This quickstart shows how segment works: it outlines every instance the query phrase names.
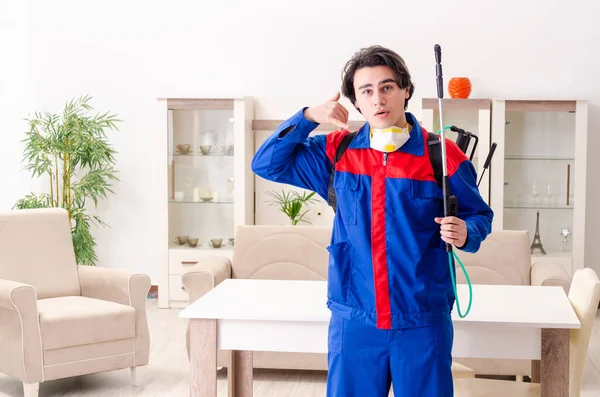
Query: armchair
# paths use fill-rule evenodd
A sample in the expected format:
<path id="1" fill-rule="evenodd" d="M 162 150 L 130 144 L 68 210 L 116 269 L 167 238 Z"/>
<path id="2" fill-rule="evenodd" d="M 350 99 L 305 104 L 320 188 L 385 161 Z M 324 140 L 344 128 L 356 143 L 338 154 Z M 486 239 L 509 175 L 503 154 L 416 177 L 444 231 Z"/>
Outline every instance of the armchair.
<path id="1" fill-rule="evenodd" d="M 7 211 L 0 212 L 0 372 L 23 382 L 25 397 L 38 397 L 39 385 L 43 381 L 126 368 L 131 368 L 133 383 L 140 386 L 142 371 L 148 363 L 150 342 L 145 307 L 145 299 L 150 287 L 149 276 L 121 270 L 76 265 L 67 211 L 60 208 Z"/>

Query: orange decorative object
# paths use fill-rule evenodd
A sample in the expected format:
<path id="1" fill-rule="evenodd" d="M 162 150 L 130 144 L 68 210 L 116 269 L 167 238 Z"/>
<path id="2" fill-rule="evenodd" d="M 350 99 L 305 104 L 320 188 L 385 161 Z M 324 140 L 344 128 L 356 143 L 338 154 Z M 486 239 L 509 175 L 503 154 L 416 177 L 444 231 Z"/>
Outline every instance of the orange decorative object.
<path id="1" fill-rule="evenodd" d="M 451 98 L 468 98 L 471 92 L 471 88 L 472 88 L 470 79 L 465 77 L 455 77 L 450 79 L 448 86 L 448 91 Z"/>

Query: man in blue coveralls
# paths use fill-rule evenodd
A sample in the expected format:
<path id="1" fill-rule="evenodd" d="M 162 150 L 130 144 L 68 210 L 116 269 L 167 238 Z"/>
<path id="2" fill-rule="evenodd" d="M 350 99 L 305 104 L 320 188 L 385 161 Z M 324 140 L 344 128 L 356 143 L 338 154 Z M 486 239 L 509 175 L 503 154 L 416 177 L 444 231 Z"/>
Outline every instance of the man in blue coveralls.
<path id="1" fill-rule="evenodd" d="M 367 120 L 336 164 L 334 186 L 338 201 L 329 251 L 328 284 L 328 306 L 332 313 L 329 328 L 327 397 L 386 397 L 393 383 L 395 396 L 426 397 L 453 397 L 452 362 L 453 329 L 451 314 L 455 299 L 444 241 L 465 252 L 476 252 L 491 230 L 493 212 L 479 194 L 474 166 L 453 141 L 447 141 L 447 166 L 450 190 L 458 199 L 458 217 L 443 217 L 442 192 L 436 182 L 429 156 L 427 133 L 406 107 L 415 90 L 409 72 L 402 58 L 391 50 L 378 46 L 360 50 L 347 63 L 343 72 L 342 93 Z M 329 180 L 337 147 L 348 132 L 348 111 L 338 101 L 340 97 L 339 93 L 318 106 L 303 108 L 279 126 L 257 151 L 252 163 L 253 172 L 266 179 L 311 190 L 327 200 Z M 308 136 L 320 123 L 332 123 L 340 128 L 328 134 Z"/>

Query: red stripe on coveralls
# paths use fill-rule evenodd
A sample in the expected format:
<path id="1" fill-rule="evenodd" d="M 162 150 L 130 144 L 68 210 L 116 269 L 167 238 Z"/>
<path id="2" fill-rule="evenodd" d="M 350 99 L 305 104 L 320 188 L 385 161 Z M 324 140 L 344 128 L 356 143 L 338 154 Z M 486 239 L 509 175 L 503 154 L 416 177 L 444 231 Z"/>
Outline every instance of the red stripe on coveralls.
<path id="1" fill-rule="evenodd" d="M 377 328 L 387 329 L 391 329 L 391 308 L 389 288 L 389 282 L 386 250 L 386 222 L 385 215 L 386 179 L 386 168 L 383 166 L 378 166 L 373 169 L 372 186 L 372 228 L 371 232 L 372 248 L 372 255 L 374 278 L 374 287 L 376 304 L 377 322 Z"/>

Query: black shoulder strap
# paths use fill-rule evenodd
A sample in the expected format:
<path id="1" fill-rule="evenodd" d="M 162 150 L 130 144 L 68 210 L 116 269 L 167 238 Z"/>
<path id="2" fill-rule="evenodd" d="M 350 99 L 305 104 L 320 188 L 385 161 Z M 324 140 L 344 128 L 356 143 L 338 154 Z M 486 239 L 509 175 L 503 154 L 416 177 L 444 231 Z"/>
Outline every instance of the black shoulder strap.
<path id="1" fill-rule="evenodd" d="M 432 133 L 428 133 L 428 138 L 429 154 L 430 160 L 434 173 L 435 178 L 438 186 L 442 187 L 442 180 L 443 176 L 442 165 L 441 146 L 440 137 L 436 134 Z"/>
<path id="2" fill-rule="evenodd" d="M 328 205 L 332 207 L 335 214 L 337 206 L 337 198 L 335 190 L 334 185 L 335 170 L 337 162 L 341 159 L 343 155 L 349 146 L 351 142 L 357 133 L 356 131 L 346 134 L 341 141 L 336 150 L 336 154 L 334 158 L 332 169 L 330 176 L 328 190 Z"/>
<path id="3" fill-rule="evenodd" d="M 340 160 L 352 141 L 355 136 L 357 132 L 355 131 L 347 134 L 343 137 L 336 151 L 336 156 L 334 160 L 334 166 Z"/>

